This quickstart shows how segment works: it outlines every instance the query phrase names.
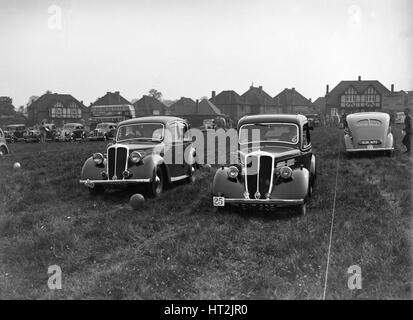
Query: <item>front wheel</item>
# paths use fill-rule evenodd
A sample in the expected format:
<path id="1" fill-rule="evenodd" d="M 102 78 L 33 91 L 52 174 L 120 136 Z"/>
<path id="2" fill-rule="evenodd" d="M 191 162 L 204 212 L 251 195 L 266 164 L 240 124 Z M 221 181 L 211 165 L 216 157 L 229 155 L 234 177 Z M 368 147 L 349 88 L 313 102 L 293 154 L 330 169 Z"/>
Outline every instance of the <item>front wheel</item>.
<path id="1" fill-rule="evenodd" d="M 149 195 L 151 198 L 155 198 L 159 196 L 162 192 L 164 188 L 164 176 L 161 167 L 157 167 L 154 171 L 154 173 L 151 183 L 150 181 Z"/>
<path id="2" fill-rule="evenodd" d="M 1 147 L 0 148 L 0 156 L 2 156 L 8 154 L 8 150 L 3 146 Z"/>
<path id="3" fill-rule="evenodd" d="M 299 215 L 303 216 L 306 215 L 306 205 L 305 203 L 301 205 L 297 207 L 297 208 Z"/>
<path id="4" fill-rule="evenodd" d="M 196 180 L 196 175 L 195 177 L 196 169 L 196 164 L 192 165 L 189 169 L 189 177 L 187 179 L 187 183 L 194 183 Z"/>

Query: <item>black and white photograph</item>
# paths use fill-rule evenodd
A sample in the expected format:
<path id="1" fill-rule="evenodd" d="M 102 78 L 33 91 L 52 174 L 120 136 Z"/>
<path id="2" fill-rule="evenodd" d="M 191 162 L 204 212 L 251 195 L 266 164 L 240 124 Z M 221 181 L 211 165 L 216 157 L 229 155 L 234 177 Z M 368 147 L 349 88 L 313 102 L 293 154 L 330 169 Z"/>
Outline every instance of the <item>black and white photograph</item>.
<path id="1" fill-rule="evenodd" d="M 413 116 L 413 0 L 100 0 L 0 0 L 0 243 L 0 300 L 134 300 L 158 302 L 150 311 L 154 319 L 256 318 L 253 301 L 304 300 L 413 300 L 412 124 Z"/>

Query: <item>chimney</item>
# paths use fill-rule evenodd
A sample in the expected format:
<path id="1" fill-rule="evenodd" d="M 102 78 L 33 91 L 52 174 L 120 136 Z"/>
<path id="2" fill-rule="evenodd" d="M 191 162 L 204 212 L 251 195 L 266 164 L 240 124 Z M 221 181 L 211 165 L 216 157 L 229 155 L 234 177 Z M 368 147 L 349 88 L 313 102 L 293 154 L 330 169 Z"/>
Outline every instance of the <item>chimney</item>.
<path id="1" fill-rule="evenodd" d="M 294 87 L 290 90 L 295 91 L 295 88 Z"/>
<path id="2" fill-rule="evenodd" d="M 216 93 L 215 91 L 212 91 L 211 95 L 213 103 L 215 103 L 215 99 Z"/>
<path id="3" fill-rule="evenodd" d="M 394 84 L 391 84 L 391 92 L 394 92 Z"/>
<path id="4" fill-rule="evenodd" d="M 312 98 L 309 98 L 309 103 L 312 103 Z"/>
<path id="5" fill-rule="evenodd" d="M 326 88 L 326 95 L 329 94 L 329 86 L 327 83 Z"/>
<path id="6" fill-rule="evenodd" d="M 361 76 L 358 76 L 358 81 L 361 81 Z"/>
<path id="7" fill-rule="evenodd" d="M 259 86 L 259 91 L 262 91 L 263 87 L 261 86 Z"/>
<path id="8" fill-rule="evenodd" d="M 196 99 L 196 107 L 195 111 L 197 115 L 198 113 L 199 109 L 198 111 L 199 107 L 199 101 L 200 100 Z"/>

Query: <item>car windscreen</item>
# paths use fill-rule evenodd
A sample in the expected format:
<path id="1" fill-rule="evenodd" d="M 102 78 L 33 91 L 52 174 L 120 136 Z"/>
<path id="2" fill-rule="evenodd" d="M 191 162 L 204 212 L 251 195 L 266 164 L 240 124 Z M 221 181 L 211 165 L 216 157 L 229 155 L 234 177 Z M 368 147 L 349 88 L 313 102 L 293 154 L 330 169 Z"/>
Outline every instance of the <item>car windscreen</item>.
<path id="1" fill-rule="evenodd" d="M 298 144 L 298 127 L 296 124 L 288 123 L 259 123 L 257 124 L 248 124 L 242 125 L 239 131 L 239 143 L 242 144 L 250 143 L 269 142 L 278 142 L 290 144 Z"/>
<path id="2" fill-rule="evenodd" d="M 133 124 L 122 125 L 118 130 L 117 133 L 117 142 L 132 141 L 132 140 L 153 141 L 162 141 L 164 137 L 164 125 L 160 123 L 137 123 Z"/>
<path id="3" fill-rule="evenodd" d="M 97 124 L 96 129 L 107 129 L 110 125 L 111 124 L 105 123 L 99 123 L 101 124 Z"/>
<path id="4" fill-rule="evenodd" d="M 65 130 L 75 129 L 76 125 L 72 124 L 65 124 L 63 127 L 64 131 Z"/>

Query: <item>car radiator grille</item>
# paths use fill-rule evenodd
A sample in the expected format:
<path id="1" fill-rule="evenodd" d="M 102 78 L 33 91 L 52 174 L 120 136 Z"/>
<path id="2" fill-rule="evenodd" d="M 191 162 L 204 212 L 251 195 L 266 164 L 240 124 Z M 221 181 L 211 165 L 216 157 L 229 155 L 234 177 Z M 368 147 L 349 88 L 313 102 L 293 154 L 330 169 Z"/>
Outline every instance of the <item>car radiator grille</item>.
<path id="1" fill-rule="evenodd" d="M 127 170 L 128 149 L 124 147 L 110 147 L 108 150 L 108 161 L 107 165 L 108 169 L 108 178 L 111 180 L 118 180 L 123 178 L 123 171 Z"/>
<path id="2" fill-rule="evenodd" d="M 273 164 L 271 156 L 247 156 L 247 163 L 251 163 L 251 165 L 247 166 L 246 172 L 247 174 L 245 181 L 246 185 L 246 191 L 248 191 L 250 198 L 261 199 L 266 199 L 266 194 L 270 193 L 271 187 L 271 178 L 273 174 Z"/>

